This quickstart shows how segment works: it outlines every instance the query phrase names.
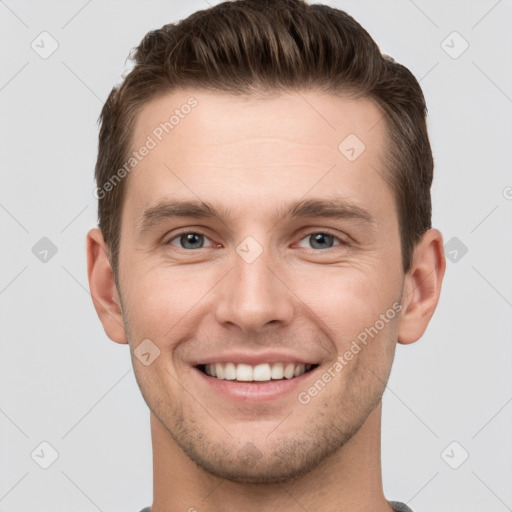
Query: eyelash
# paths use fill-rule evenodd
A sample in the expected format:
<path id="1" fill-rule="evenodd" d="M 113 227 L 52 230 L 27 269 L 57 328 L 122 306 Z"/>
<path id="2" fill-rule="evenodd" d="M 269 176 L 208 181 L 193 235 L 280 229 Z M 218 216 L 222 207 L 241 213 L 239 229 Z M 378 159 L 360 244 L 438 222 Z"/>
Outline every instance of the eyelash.
<path id="1" fill-rule="evenodd" d="M 337 241 L 339 242 L 339 244 L 327 249 L 316 249 L 312 248 L 310 249 L 316 252 L 323 252 L 336 247 L 345 246 L 350 245 L 349 242 L 325 230 L 316 230 L 305 233 L 300 240 L 301 241 L 308 237 L 315 234 L 319 234 L 331 236 Z M 186 234 L 193 234 L 205 237 L 206 239 L 210 240 L 208 236 L 200 231 L 185 230 L 178 233 L 168 240 L 164 245 L 172 245 L 171 242 L 176 239 Z M 176 247 L 182 250 L 188 252 L 192 252 L 196 251 L 200 249 L 209 248 L 207 247 L 203 247 L 196 249 L 185 249 L 181 247 Z"/>

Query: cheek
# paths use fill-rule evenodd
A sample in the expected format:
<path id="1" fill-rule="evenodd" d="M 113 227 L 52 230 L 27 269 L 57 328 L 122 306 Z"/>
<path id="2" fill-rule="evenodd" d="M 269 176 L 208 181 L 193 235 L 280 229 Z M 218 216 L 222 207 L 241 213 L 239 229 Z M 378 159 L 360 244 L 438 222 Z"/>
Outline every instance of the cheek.
<path id="1" fill-rule="evenodd" d="M 368 368 L 372 369 L 384 382 L 391 364 L 395 348 L 399 305 L 395 302 L 399 295 L 399 290 L 395 283 L 387 281 L 389 273 L 382 273 L 378 282 L 373 272 L 357 272 L 351 267 L 333 272 L 326 281 L 329 285 L 310 293 L 309 299 L 304 301 L 320 320 L 313 320 L 321 326 L 332 341 L 333 355 L 342 366 L 341 377 L 335 386 L 350 386 L 349 381 L 353 380 L 362 386 L 378 386 L 379 381 Z"/>
<path id="2" fill-rule="evenodd" d="M 318 267 L 315 271 L 312 267 L 294 275 L 292 289 L 301 300 L 323 323 L 327 327 L 332 330 L 333 339 L 351 337 L 371 326 L 393 305 L 400 295 L 400 281 L 398 274 L 394 276 L 391 269 L 372 259 L 364 261 L 362 259 L 356 264 L 350 263 L 342 267 Z"/>
<path id="3" fill-rule="evenodd" d="M 137 263 L 130 267 L 134 270 L 127 275 L 125 280 L 122 284 L 123 302 L 126 306 L 125 313 L 132 327 L 132 336 L 142 339 L 147 338 L 153 340 L 162 350 L 165 344 L 167 350 L 171 339 L 178 339 L 191 324 L 197 322 L 199 311 L 204 315 L 203 306 L 208 293 L 214 286 L 218 279 L 212 269 L 194 267 L 190 266 L 174 267 L 169 266 L 164 263 L 158 263 L 151 267 L 146 264 Z"/>

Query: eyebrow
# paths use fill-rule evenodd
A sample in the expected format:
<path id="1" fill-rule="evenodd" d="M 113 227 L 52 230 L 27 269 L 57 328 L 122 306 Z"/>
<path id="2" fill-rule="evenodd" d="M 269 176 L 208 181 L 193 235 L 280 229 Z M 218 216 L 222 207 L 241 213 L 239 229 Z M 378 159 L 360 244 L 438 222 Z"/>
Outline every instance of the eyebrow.
<path id="1" fill-rule="evenodd" d="M 301 200 L 292 202 L 277 209 L 274 214 L 275 219 L 295 218 L 300 219 L 318 218 L 351 219 L 362 221 L 370 225 L 375 225 L 375 219 L 369 211 L 351 202 L 340 199 L 311 199 L 303 201 Z M 230 208 L 223 207 L 217 208 L 209 202 L 198 200 L 172 200 L 161 202 L 145 210 L 139 223 L 139 231 L 143 232 L 151 229 L 169 220 L 178 218 L 213 219 L 228 219 L 232 216 Z"/>

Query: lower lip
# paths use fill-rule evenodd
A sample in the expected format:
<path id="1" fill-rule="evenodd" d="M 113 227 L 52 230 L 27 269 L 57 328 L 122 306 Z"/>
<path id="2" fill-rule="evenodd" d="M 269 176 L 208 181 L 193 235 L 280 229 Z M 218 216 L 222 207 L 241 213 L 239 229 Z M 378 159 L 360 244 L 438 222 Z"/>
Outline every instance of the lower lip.
<path id="1" fill-rule="evenodd" d="M 204 383 L 216 392 L 220 393 L 233 400 L 255 402 L 272 400 L 289 394 L 299 386 L 319 368 L 318 367 L 292 379 L 273 380 L 261 382 L 241 382 L 234 380 L 226 380 L 208 376 L 196 367 L 194 370 L 204 382 Z"/>

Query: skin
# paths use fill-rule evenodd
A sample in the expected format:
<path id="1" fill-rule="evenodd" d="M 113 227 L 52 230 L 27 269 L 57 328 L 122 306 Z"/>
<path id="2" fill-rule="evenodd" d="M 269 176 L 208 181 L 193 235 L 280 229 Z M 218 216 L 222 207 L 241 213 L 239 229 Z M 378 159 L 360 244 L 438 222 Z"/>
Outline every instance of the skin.
<path id="1" fill-rule="evenodd" d="M 392 511 L 382 489 L 380 449 L 382 396 L 389 376 L 397 343 L 409 344 L 421 338 L 438 303 L 445 266 L 442 235 L 437 229 L 428 230 L 415 248 L 412 269 L 403 275 L 398 220 L 392 191 L 382 177 L 387 126 L 373 101 L 332 96 L 313 91 L 250 98 L 193 90 L 181 90 L 154 99 L 142 108 L 134 130 L 133 149 L 139 148 L 155 128 L 193 95 L 199 103 L 130 173 L 122 213 L 118 290 L 115 283 L 106 245 L 99 229 L 92 229 L 87 237 L 89 283 L 95 307 L 110 340 L 130 345 L 136 379 L 150 411 L 154 466 L 154 499 L 151 512 L 196 510 L 200 512 L 269 511 Z M 320 365 L 291 392 L 267 401 L 242 400 L 236 402 L 208 386 L 193 365 L 196 361 L 235 350 L 246 354 L 281 350 Z M 358 219 L 332 218 L 295 219 L 275 215 L 276 207 L 311 198 L 340 198 L 364 208 L 374 217 L 374 225 Z M 166 199 L 199 199 L 230 210 L 231 214 L 220 219 L 170 218 L 144 231 L 138 230 L 144 210 Z M 373 325 L 396 302 L 403 307 L 307 405 L 297 400 L 298 392 L 306 392 L 366 328 Z M 355 161 L 349 161 L 337 148 L 348 134 L 356 134 L 367 148 Z M 146 367 L 133 352 L 146 338 L 159 348 L 161 354 Z M 250 235 L 264 251 L 249 264 L 235 250 Z M 204 234 L 194 249 L 176 235 L 184 232 Z M 310 234 L 331 233 L 320 248 Z"/>

